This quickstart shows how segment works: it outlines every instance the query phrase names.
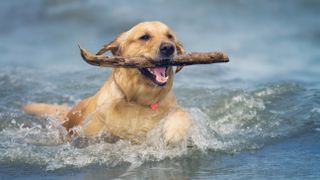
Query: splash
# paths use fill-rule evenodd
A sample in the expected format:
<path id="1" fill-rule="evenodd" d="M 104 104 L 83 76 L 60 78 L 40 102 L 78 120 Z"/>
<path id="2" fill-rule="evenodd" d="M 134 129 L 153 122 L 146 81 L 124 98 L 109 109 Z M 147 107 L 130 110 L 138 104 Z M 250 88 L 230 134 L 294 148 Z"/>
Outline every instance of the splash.
<path id="1" fill-rule="evenodd" d="M 287 137 L 313 130 L 319 129 L 319 113 L 318 108 L 311 107 L 309 99 L 304 97 L 304 89 L 295 83 L 280 83 L 265 86 L 260 89 L 244 91 L 246 90 L 199 89 L 193 89 L 191 95 L 185 90 L 185 99 L 179 99 L 188 107 L 187 111 L 191 114 L 193 121 L 188 140 L 179 146 L 169 147 L 163 143 L 160 126 L 149 133 L 148 138 L 151 143 L 138 145 L 134 145 L 127 141 L 121 140 L 115 143 L 106 143 L 101 136 L 94 140 L 88 140 L 80 137 L 71 142 L 63 142 L 63 137 L 66 133 L 63 127 L 53 119 L 40 122 L 17 112 L 9 113 L 1 113 L 2 124 L 3 128 L 0 132 L 0 162 L 26 163 L 43 167 L 47 170 L 53 170 L 67 168 L 78 168 L 97 164 L 110 167 L 126 164 L 134 166 L 139 166 L 145 162 L 157 161 L 191 155 L 195 151 L 217 151 L 225 153 L 235 153 L 248 150 L 258 149 L 269 143 Z M 310 114 L 301 116 L 299 111 L 310 112 Z M 195 93 L 200 94 L 199 96 L 190 96 Z M 198 92 L 208 92 L 203 94 Z"/>

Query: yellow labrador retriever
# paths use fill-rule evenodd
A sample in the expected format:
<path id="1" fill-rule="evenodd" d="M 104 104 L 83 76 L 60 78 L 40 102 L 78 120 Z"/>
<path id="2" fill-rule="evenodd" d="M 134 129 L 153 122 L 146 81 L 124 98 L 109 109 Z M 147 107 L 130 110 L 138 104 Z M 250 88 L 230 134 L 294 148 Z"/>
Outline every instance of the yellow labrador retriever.
<path id="1" fill-rule="evenodd" d="M 162 129 L 163 138 L 167 144 L 175 144 L 185 139 L 191 123 L 190 117 L 183 109 L 179 107 L 172 89 L 174 72 L 172 67 L 158 67 L 154 68 L 143 68 L 139 69 L 131 68 L 114 68 L 110 76 L 96 94 L 81 101 L 73 107 L 69 107 L 39 103 L 29 104 L 23 107 L 26 113 L 42 118 L 46 117 L 55 116 L 59 118 L 65 128 L 69 131 L 69 135 L 79 134 L 79 132 L 75 132 L 71 129 L 77 126 L 81 127 L 83 135 L 90 137 L 94 137 L 102 133 L 108 133 L 115 137 L 129 140 L 134 143 L 141 143 L 145 141 L 149 131 L 155 128 L 159 125 L 160 121 L 164 122 Z M 97 54 L 102 54 L 110 50 L 113 55 L 118 55 L 128 57 L 142 56 L 160 61 L 164 59 L 168 60 L 172 59 L 174 55 L 185 53 L 172 30 L 166 25 L 160 22 L 144 22 L 138 24 L 129 30 L 122 33 L 111 42 L 103 47 Z M 176 68 L 179 71 L 181 67 Z"/>

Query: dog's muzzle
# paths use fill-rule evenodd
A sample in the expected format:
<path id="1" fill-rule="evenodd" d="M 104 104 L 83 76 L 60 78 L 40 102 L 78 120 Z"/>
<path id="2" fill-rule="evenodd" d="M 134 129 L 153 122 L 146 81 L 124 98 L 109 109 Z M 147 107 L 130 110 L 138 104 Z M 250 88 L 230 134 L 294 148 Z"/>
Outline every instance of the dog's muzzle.
<path id="1" fill-rule="evenodd" d="M 150 79 L 153 83 L 159 86 L 165 86 L 168 80 L 169 79 L 167 69 L 168 71 L 168 67 L 164 66 L 158 66 L 160 67 L 150 68 L 141 68 L 140 71 L 143 75 Z M 158 61 L 162 62 L 165 64 L 166 63 L 172 59 L 175 51 L 175 47 L 174 45 L 170 43 L 165 42 L 160 44 L 159 51 Z"/>

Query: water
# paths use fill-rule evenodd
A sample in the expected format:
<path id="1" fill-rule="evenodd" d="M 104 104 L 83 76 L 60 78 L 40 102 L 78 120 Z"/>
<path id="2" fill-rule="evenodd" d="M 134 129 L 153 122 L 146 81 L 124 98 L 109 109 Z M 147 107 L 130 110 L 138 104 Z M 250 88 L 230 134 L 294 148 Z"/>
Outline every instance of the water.
<path id="1" fill-rule="evenodd" d="M 318 1 L 211 1 L 145 1 L 134 2 L 128 1 L 48 1 L 33 0 L 24 2 L 20 1 L 0 2 L 0 164 L 0 179 L 80 179 L 242 179 L 319 179 L 320 175 L 320 90 L 319 86 L 320 68 L 320 14 Z M 193 124 L 188 146 L 166 147 L 159 143 L 152 145 L 132 145 L 124 140 L 111 145 L 98 139 L 93 142 L 78 139 L 71 143 L 62 142 L 61 135 L 65 130 L 54 120 L 38 120 L 21 112 L 21 105 L 31 102 L 44 102 L 70 105 L 93 93 L 99 88 L 110 72 L 108 68 L 103 69 L 89 66 L 82 62 L 76 44 L 78 43 L 92 51 L 98 50 L 102 44 L 112 40 L 119 32 L 126 30 L 136 23 L 146 20 L 160 20 L 171 26 L 183 43 L 187 51 L 199 51 L 222 50 L 229 54 L 231 62 L 227 64 L 185 67 L 176 77 L 174 87 L 179 103 L 189 111 L 193 118 Z"/>

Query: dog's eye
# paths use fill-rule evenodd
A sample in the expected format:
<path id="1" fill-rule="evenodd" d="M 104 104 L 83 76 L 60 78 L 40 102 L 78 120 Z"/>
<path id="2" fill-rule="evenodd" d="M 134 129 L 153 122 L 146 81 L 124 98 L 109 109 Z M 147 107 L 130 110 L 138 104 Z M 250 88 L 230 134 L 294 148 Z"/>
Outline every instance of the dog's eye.
<path id="1" fill-rule="evenodd" d="M 138 39 L 145 41 L 147 41 L 151 38 L 150 35 L 146 34 L 142 36 Z"/>
<path id="2" fill-rule="evenodd" d="M 168 40 L 169 39 L 173 39 L 173 35 L 169 33 L 167 35 Z"/>

